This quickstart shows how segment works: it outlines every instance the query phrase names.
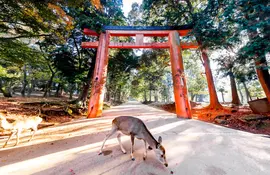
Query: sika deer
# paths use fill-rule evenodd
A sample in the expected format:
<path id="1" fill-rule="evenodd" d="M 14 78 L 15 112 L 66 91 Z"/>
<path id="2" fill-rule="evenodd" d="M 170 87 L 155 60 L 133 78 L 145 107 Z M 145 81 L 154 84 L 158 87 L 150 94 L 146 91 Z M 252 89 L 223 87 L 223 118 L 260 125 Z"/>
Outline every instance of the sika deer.
<path id="1" fill-rule="evenodd" d="M 15 146 L 19 144 L 19 138 L 22 131 L 25 130 L 31 129 L 33 132 L 31 138 L 29 139 L 29 143 L 33 138 L 37 129 L 38 124 L 42 122 L 42 118 L 37 116 L 25 118 L 23 119 L 19 119 L 13 122 L 14 123 L 9 123 L 4 116 L 0 116 L 0 127 L 4 129 L 4 130 L 8 130 L 12 132 L 11 133 L 8 139 L 4 145 L 3 144 L 3 148 L 7 145 L 8 141 L 16 134 L 17 135 L 17 139 L 16 144 Z"/>
<path id="2" fill-rule="evenodd" d="M 131 158 L 134 162 L 135 159 L 133 155 L 133 150 L 135 136 L 138 139 L 142 139 L 144 142 L 145 146 L 145 150 L 143 158 L 145 160 L 147 156 L 147 142 L 149 146 L 150 151 L 153 147 L 155 150 L 156 155 L 160 162 L 162 162 L 167 168 L 168 164 L 166 160 L 165 149 L 161 144 L 162 140 L 162 139 L 159 135 L 158 141 L 155 140 L 155 139 L 145 125 L 142 120 L 139 119 L 134 117 L 128 116 L 119 116 L 121 117 L 116 117 L 112 122 L 112 128 L 110 132 L 106 137 L 103 142 L 102 146 L 100 150 L 99 155 L 102 154 L 102 151 L 105 143 L 108 138 L 118 131 L 119 133 L 117 136 L 118 141 L 121 149 L 124 154 L 126 154 L 126 150 L 124 149 L 122 144 L 121 141 L 121 132 L 126 135 L 130 135 L 131 137 Z"/>

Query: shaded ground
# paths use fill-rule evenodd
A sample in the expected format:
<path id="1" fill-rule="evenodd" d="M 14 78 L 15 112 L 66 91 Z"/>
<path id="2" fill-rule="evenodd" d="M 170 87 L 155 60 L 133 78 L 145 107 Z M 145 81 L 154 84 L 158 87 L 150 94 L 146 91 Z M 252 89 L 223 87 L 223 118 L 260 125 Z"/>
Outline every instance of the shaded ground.
<path id="1" fill-rule="evenodd" d="M 248 106 L 233 107 L 233 108 L 228 105 L 230 104 L 223 104 L 226 108 L 231 108 L 232 112 L 224 111 L 203 111 L 192 109 L 193 114 L 193 118 L 196 119 L 207 122 L 212 123 L 231 128 L 249 132 L 254 133 L 262 134 L 266 134 L 270 135 L 270 114 L 265 114 L 261 115 L 257 114 L 254 114 Z M 166 104 L 158 103 L 152 103 L 148 104 L 148 105 L 159 108 L 165 110 L 169 112 L 176 113 L 175 108 L 175 104 L 173 103 Z M 192 107 L 201 108 L 205 106 L 198 103 L 196 105 L 193 101 L 192 106 Z"/>
<path id="2" fill-rule="evenodd" d="M 60 98 L 53 97 L 45 98 L 36 96 L 34 97 L 26 97 L 28 98 L 20 97 L 16 97 L 8 98 L 0 97 L 0 114 L 6 117 L 9 122 L 15 121 L 16 119 L 25 118 L 38 115 L 43 118 L 42 122 L 38 127 L 38 129 L 67 122 L 81 118 L 86 118 L 86 115 L 81 115 L 85 113 L 78 113 L 79 108 L 77 108 L 73 105 L 68 103 L 71 101 L 65 97 L 58 97 Z M 0 136 L 9 135 L 10 131 L 5 131 L 0 128 Z"/>
<path id="3" fill-rule="evenodd" d="M 195 120 L 187 120 L 176 118 L 175 114 L 134 102 L 121 105 L 104 111 L 103 117 L 94 119 L 82 119 L 46 128 L 40 129 L 37 133 L 37 137 L 30 143 L 26 142 L 28 137 L 27 133 L 22 135 L 22 143 L 17 147 L 9 147 L 4 149 L 0 149 L 0 170 L 1 174 L 17 175 L 24 175 L 28 174 L 37 175 L 49 175 L 53 174 L 62 175 L 126 175 L 154 175 L 177 174 L 202 175 L 249 174 L 268 175 L 270 170 L 270 139 L 264 135 L 247 133 Z M 149 151 L 147 160 L 143 162 L 143 142 L 135 139 L 135 161 L 131 161 L 129 156 L 130 144 L 130 138 L 126 136 L 122 137 L 123 145 L 129 154 L 122 154 L 115 135 L 108 140 L 104 150 L 104 155 L 98 156 L 99 149 L 106 134 L 111 129 L 111 122 L 116 115 L 131 115 L 141 118 L 156 138 L 160 135 L 163 137 L 163 144 L 166 150 L 169 167 L 164 167 L 155 157 L 153 151 Z M 4 143 L 7 137 L 0 137 L 0 146 Z"/>
<path id="4" fill-rule="evenodd" d="M 25 98 L 21 97 L 6 98 L 0 97 L 0 112 L 3 113 L 7 113 L 8 117 L 12 119 L 14 118 L 14 119 L 22 117 L 34 116 L 39 114 L 39 109 L 41 109 L 41 114 L 44 120 L 51 123 L 61 123 L 71 121 L 72 117 L 73 118 L 79 117 L 78 113 L 75 113 L 78 111 L 72 111 L 73 109 L 71 104 L 69 104 L 70 100 L 68 100 L 68 98 L 63 97 L 59 98 L 53 97 L 46 98 L 40 97 L 30 97 Z"/>

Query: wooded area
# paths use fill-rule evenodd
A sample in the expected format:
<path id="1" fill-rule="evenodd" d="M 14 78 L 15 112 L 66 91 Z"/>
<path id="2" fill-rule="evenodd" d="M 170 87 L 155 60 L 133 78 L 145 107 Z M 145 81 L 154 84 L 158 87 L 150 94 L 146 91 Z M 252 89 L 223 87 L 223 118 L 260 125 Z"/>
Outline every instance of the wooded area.
<path id="1" fill-rule="evenodd" d="M 212 110 L 227 110 L 223 106 L 238 106 L 245 105 L 245 110 L 249 101 L 265 98 L 264 103 L 267 110 L 263 115 L 269 115 L 270 93 L 270 76 L 269 72 L 270 46 L 269 2 L 262 0 L 185 0 L 181 1 L 169 0 L 144 0 L 142 4 L 132 3 L 132 9 L 126 18 L 123 14 L 122 0 L 86 0 L 68 1 L 48 0 L 44 1 L 24 0 L 9 1 L 3 0 L 0 4 L 0 90 L 3 101 L 8 101 L 4 98 L 18 99 L 18 97 L 31 98 L 35 97 L 54 98 L 53 103 L 65 100 L 66 104 L 59 105 L 65 111 L 79 111 L 79 114 L 84 114 L 92 87 L 92 80 L 96 59 L 96 48 L 88 49 L 80 47 L 82 42 L 99 40 L 98 36 L 87 36 L 82 32 L 86 28 L 93 30 L 99 34 L 103 32 L 103 26 L 178 26 L 190 24 L 193 28 L 190 36 L 180 38 L 181 41 L 192 40 L 197 42 L 201 46 L 197 51 L 183 50 L 185 73 L 191 105 L 196 104 L 201 107 L 208 103 L 207 113 Z M 155 102 L 159 106 L 174 103 L 169 51 L 165 49 L 146 49 L 142 50 L 120 49 L 109 49 L 108 75 L 106 81 L 105 101 L 109 104 L 118 104 L 135 99 L 147 104 Z M 112 37 L 111 42 L 134 42 L 134 37 Z M 149 37 L 146 42 L 166 42 L 168 38 Z M 219 80 L 225 77 L 230 79 L 223 85 Z M 207 119 L 215 119 L 216 115 Z M 202 117 L 205 121 L 207 116 Z M 217 94 L 221 94 L 220 99 Z"/>

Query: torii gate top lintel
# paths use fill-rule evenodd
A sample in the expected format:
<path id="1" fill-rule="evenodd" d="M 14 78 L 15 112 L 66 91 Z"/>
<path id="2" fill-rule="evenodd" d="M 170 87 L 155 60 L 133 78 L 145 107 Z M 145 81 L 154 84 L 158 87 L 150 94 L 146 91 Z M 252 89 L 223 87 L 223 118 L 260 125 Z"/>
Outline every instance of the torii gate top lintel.
<path id="1" fill-rule="evenodd" d="M 176 26 L 103 26 L 102 29 L 103 32 L 110 31 L 119 31 L 115 33 L 114 32 L 110 33 L 112 37 L 113 36 L 135 36 L 137 32 L 138 33 L 145 33 L 145 36 L 165 36 L 167 35 L 169 30 L 176 30 L 179 32 L 180 36 L 186 36 L 193 28 L 193 26 L 189 24 L 188 25 Z M 99 34 L 91 29 L 86 28 L 85 27 L 84 32 L 86 35 L 98 36 Z"/>
<path id="2" fill-rule="evenodd" d="M 188 99 L 187 93 L 186 80 L 184 74 L 184 68 L 183 61 L 181 53 L 183 49 L 194 49 L 198 48 L 198 44 L 194 42 L 189 43 L 181 42 L 179 36 L 187 36 L 192 30 L 192 25 L 185 25 L 181 26 L 165 26 L 161 27 L 157 26 L 156 27 L 134 26 L 135 27 L 127 26 L 103 26 L 102 30 L 103 32 L 99 34 L 92 30 L 88 29 L 84 29 L 84 34 L 92 36 L 99 36 L 99 41 L 91 42 L 82 42 L 82 48 L 97 48 L 97 53 L 92 85 L 91 95 L 89 103 L 88 112 L 88 116 L 89 118 L 101 116 L 102 112 L 103 102 L 105 90 L 106 77 L 107 73 L 107 68 L 109 53 L 109 48 L 131 49 L 144 48 L 153 48 L 157 49 L 160 48 L 169 49 L 170 53 L 171 66 L 172 72 L 172 76 L 174 84 L 174 93 L 176 109 L 176 113 L 178 117 L 191 118 L 191 112 L 190 105 Z M 164 37 L 168 37 L 168 41 L 164 42 L 160 42 L 148 43 L 144 42 L 144 37 L 155 37 L 153 36 Z M 122 37 L 120 36 L 131 37 L 135 36 L 135 42 L 114 42 L 110 40 L 110 37 Z"/>
<path id="3" fill-rule="evenodd" d="M 120 43 L 110 42 L 108 47 L 111 48 L 132 49 L 145 48 L 152 48 L 156 49 L 161 48 L 170 48 L 170 44 L 168 42 L 162 43 L 157 42 L 157 43 L 143 43 L 144 37 L 168 37 L 171 31 L 178 31 L 179 36 L 187 36 L 192 30 L 192 25 L 188 24 L 190 25 L 174 26 L 150 26 L 152 27 L 146 26 L 104 26 L 102 27 L 102 31 L 106 34 L 112 37 L 122 37 L 120 36 L 126 37 L 135 36 L 136 38 L 136 43 Z M 195 42 L 181 42 L 181 49 L 197 49 L 199 45 Z M 82 45 L 83 48 L 97 48 L 98 46 L 98 42 L 83 42 Z M 85 28 L 84 30 L 84 34 L 91 36 L 99 36 L 103 33 L 99 34 L 91 29 Z"/>

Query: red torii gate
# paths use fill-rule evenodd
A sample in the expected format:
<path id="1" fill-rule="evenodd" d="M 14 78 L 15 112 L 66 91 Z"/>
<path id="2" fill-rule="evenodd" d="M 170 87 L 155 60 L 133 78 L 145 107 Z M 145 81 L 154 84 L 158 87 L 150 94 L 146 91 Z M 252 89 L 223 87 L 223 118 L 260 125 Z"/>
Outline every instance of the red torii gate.
<path id="1" fill-rule="evenodd" d="M 170 56 L 174 89 L 174 93 L 176 109 L 176 113 L 178 117 L 185 118 L 191 118 L 191 110 L 189 102 L 187 92 L 186 81 L 184 74 L 184 69 L 182 56 L 181 51 L 184 49 L 194 49 L 198 48 L 198 43 L 186 43 L 180 42 L 180 36 L 186 36 L 192 30 L 192 26 L 188 25 L 172 27 L 171 26 L 159 27 L 143 27 L 137 26 L 133 27 L 127 26 L 104 26 L 103 28 L 104 32 L 99 35 L 95 31 L 88 29 L 84 29 L 84 34 L 92 36 L 99 36 L 99 41 L 93 42 L 82 42 L 82 48 L 98 48 L 97 52 L 96 61 L 92 83 L 92 89 L 88 109 L 88 118 L 93 118 L 101 116 L 102 112 L 104 95 L 105 86 L 107 73 L 108 57 L 108 52 L 109 48 L 130 49 L 146 48 L 165 49 L 170 49 Z M 110 42 L 110 37 L 122 37 L 122 36 L 126 37 L 133 36 L 137 37 L 135 43 L 120 43 Z M 168 42 L 162 43 L 144 43 L 144 37 L 156 37 L 154 36 L 163 37 L 168 37 Z"/>

